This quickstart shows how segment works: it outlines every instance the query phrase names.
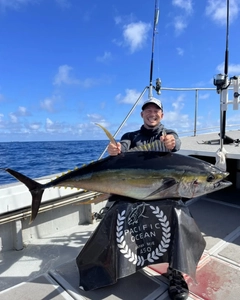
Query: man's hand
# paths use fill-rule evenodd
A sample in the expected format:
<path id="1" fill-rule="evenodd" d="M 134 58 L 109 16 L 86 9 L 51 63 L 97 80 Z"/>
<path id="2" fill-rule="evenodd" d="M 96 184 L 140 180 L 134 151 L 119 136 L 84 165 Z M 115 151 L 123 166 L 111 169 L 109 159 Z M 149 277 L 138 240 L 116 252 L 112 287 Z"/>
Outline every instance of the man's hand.
<path id="1" fill-rule="evenodd" d="M 160 137 L 160 141 L 162 141 L 167 149 L 172 150 L 174 149 L 175 145 L 175 137 L 173 135 L 169 134 L 170 135 L 164 135 Z"/>
<path id="2" fill-rule="evenodd" d="M 112 144 L 114 143 L 109 143 L 107 150 L 109 155 L 111 156 L 115 156 L 121 153 L 121 145 L 118 141 L 117 144 L 118 145 Z"/>

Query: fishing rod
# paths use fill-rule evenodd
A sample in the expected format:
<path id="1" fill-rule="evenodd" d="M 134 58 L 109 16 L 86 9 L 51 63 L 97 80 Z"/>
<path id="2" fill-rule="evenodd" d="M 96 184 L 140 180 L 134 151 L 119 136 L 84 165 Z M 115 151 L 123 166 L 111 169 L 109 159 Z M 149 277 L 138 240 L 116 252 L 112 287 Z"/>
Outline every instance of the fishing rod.
<path id="1" fill-rule="evenodd" d="M 160 95 L 161 83 L 160 77 L 156 79 L 156 86 L 152 85 L 153 70 L 154 52 L 154 48 L 155 36 L 157 32 L 157 28 L 159 16 L 159 13 L 158 0 L 155 0 L 154 20 L 153 30 L 152 41 L 152 51 L 151 55 L 150 72 L 150 82 L 149 86 L 146 86 L 140 95 L 131 109 L 116 131 L 113 136 L 113 138 L 115 138 L 122 128 L 136 107 L 143 97 L 148 88 L 149 92 L 149 99 L 154 97 L 152 92 L 153 88 L 154 88 L 158 95 Z M 107 150 L 108 146 L 105 147 L 105 148 L 98 159 L 101 159 L 104 155 Z"/>
<path id="2" fill-rule="evenodd" d="M 233 104 L 233 109 L 238 111 L 240 102 L 239 98 L 240 94 L 239 92 L 240 86 L 240 76 L 234 76 L 228 79 L 228 74 L 229 52 L 228 48 L 229 32 L 229 0 L 227 0 L 226 7 L 226 13 L 227 17 L 226 22 L 226 42 L 225 55 L 224 70 L 224 74 L 218 74 L 212 83 L 216 86 L 217 92 L 220 96 L 220 134 L 219 132 L 220 139 L 205 141 L 202 143 L 209 144 L 220 144 L 221 153 L 223 149 L 223 144 L 230 144 L 234 143 L 236 147 L 239 145 L 240 141 L 239 139 L 234 139 L 226 135 L 225 130 L 226 132 L 226 112 L 228 104 Z M 234 90 L 233 99 L 229 101 L 228 96 L 228 89 L 231 84 Z"/>
<path id="3" fill-rule="evenodd" d="M 228 88 L 229 84 L 227 86 L 228 76 L 228 66 L 229 52 L 228 48 L 229 32 L 229 0 L 227 0 L 227 17 L 226 34 L 226 42 L 225 59 L 224 73 L 225 77 L 225 84 L 227 85 L 226 89 Z M 221 139 L 223 140 L 225 138 L 226 122 L 226 110 L 224 110 L 222 114 L 222 128 Z"/>
<path id="4" fill-rule="evenodd" d="M 214 84 L 217 88 L 217 93 L 221 94 L 220 95 L 220 146 L 221 150 L 222 150 L 224 142 L 228 143 L 227 140 L 228 140 L 226 136 L 225 137 L 226 125 L 226 108 L 228 98 L 227 100 L 228 94 L 227 96 L 228 91 L 228 87 L 229 87 L 231 82 L 228 79 L 228 68 L 229 52 L 228 48 L 229 32 L 229 0 L 227 0 L 227 12 L 226 33 L 226 43 L 225 54 L 224 71 L 224 75 L 220 74 L 217 75 L 216 79 L 214 79 Z"/>
<path id="5" fill-rule="evenodd" d="M 152 89 L 154 88 L 159 96 L 160 92 L 161 86 L 161 82 L 160 78 L 157 78 L 156 80 L 156 84 L 155 88 L 152 84 L 153 71 L 154 55 L 154 50 L 155 36 L 157 32 L 157 28 L 159 17 L 159 11 L 158 0 L 155 0 L 155 5 L 154 22 L 153 28 L 152 43 L 151 61 L 150 64 L 150 76 L 149 93 L 149 99 L 153 97 Z"/>

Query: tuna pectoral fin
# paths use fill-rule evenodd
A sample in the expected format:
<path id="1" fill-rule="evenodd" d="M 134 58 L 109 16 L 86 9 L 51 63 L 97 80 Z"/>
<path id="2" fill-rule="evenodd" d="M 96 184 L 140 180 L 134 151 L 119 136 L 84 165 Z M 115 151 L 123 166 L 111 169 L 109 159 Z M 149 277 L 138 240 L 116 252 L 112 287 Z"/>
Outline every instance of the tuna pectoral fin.
<path id="1" fill-rule="evenodd" d="M 5 171 L 6 171 L 20 181 L 27 186 L 32 196 L 32 202 L 30 223 L 36 218 L 39 208 L 44 190 L 43 185 L 18 172 L 11 169 L 5 169 Z"/>
<path id="2" fill-rule="evenodd" d="M 146 199 L 151 198 L 153 197 L 151 196 L 156 196 L 156 195 L 161 193 L 162 192 L 177 184 L 177 181 L 173 178 L 165 178 L 163 181 L 162 185 L 156 190 L 147 196 Z"/>

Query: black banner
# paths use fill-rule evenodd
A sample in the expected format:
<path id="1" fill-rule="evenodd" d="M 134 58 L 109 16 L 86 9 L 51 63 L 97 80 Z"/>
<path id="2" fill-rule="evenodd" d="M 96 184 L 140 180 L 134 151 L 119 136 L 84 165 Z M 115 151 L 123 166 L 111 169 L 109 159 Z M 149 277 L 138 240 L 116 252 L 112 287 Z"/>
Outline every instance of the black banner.
<path id="1" fill-rule="evenodd" d="M 143 201 L 133 202 L 127 198 L 116 196 L 115 201 L 102 220 L 97 228 L 79 254 L 76 260 L 79 269 L 80 279 L 80 288 L 86 290 L 92 290 L 116 283 L 117 279 L 129 276 L 145 266 L 161 263 L 168 262 L 171 267 L 189 275 L 195 279 L 196 268 L 205 247 L 205 242 L 194 220 L 191 216 L 189 211 L 182 201 L 168 200 Z"/>

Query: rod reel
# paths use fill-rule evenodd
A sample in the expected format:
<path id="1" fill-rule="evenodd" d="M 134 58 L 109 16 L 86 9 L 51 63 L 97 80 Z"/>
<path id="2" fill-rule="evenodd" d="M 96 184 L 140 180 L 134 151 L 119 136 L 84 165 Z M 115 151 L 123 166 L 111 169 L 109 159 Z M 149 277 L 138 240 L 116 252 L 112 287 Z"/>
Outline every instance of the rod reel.
<path id="1" fill-rule="evenodd" d="M 228 77 L 225 75 L 221 74 L 217 74 L 213 81 L 213 83 L 216 87 L 217 93 L 220 94 L 221 92 L 222 91 L 228 88 L 230 84 L 229 82 L 228 84 Z"/>
<path id="2" fill-rule="evenodd" d="M 154 88 L 157 94 L 160 95 L 161 93 L 161 80 L 162 79 L 158 78 L 157 77 L 155 87 Z"/>

